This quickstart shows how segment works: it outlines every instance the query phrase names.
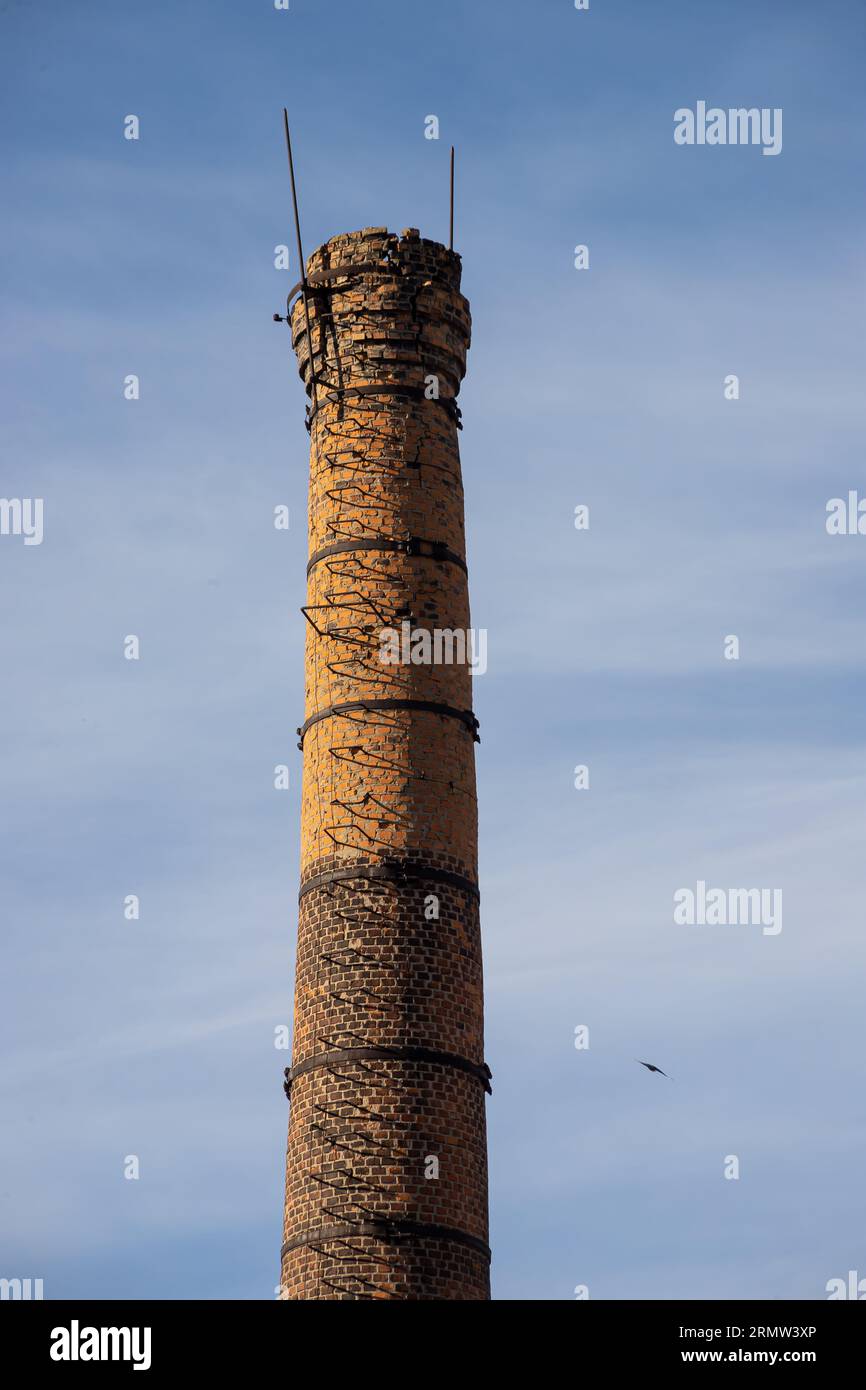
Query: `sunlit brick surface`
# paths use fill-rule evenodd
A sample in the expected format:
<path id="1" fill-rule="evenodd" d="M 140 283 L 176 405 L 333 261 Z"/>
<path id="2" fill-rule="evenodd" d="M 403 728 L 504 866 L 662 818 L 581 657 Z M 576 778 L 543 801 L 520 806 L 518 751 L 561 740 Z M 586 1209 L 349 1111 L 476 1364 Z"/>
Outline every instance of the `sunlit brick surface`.
<path id="1" fill-rule="evenodd" d="M 489 1297 L 482 978 L 477 884 L 476 815 L 471 679 L 467 664 L 386 665 L 380 660 L 382 628 L 469 629 L 461 473 L 454 402 L 464 370 L 470 333 L 469 306 L 460 293 L 460 257 L 416 234 L 369 229 L 329 240 L 307 263 L 317 406 L 312 420 L 309 522 L 305 722 L 347 701 L 432 701 L 446 711 L 403 707 L 333 711 L 306 726 L 303 735 L 302 876 L 281 1286 L 286 1299 L 485 1299 Z M 299 298 L 290 319 L 293 345 L 312 402 L 306 318 Z M 370 1048 L 389 1048 L 386 1058 L 357 1055 Z"/>

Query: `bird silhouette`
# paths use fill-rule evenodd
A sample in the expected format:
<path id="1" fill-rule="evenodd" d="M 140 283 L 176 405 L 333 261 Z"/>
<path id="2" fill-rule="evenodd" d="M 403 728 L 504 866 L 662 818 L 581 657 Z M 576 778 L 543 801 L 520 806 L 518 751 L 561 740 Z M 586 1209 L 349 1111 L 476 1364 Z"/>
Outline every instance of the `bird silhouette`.
<path id="1" fill-rule="evenodd" d="M 660 1074 L 668 1079 L 672 1079 L 658 1067 L 652 1064 L 646 1062 L 639 1059 L 635 1059 L 639 1064 L 644 1066 L 651 1072 Z"/>

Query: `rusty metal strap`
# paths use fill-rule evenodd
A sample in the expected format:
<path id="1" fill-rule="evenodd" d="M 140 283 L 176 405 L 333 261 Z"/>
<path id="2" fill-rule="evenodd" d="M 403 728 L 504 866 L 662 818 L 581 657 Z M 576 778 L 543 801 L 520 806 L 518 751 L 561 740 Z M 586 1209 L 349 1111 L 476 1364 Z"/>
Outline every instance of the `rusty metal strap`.
<path id="1" fill-rule="evenodd" d="M 340 702 L 326 707 L 312 715 L 297 730 L 299 737 L 298 747 L 303 750 L 303 741 L 308 728 L 325 719 L 353 711 L 399 710 L 414 710 L 433 713 L 460 720 L 466 727 L 476 742 L 480 742 L 477 717 L 470 711 L 461 710 L 446 703 L 406 698 L 383 698 Z"/>
<path id="2" fill-rule="evenodd" d="M 458 429 L 462 428 L 462 413 L 453 397 L 428 397 L 425 392 L 425 388 L 408 384 L 392 383 L 367 384 L 357 386 L 335 387 L 324 382 L 314 376 L 311 381 L 322 390 L 318 401 L 307 408 L 306 427 L 310 430 L 312 422 L 321 406 L 322 402 L 331 403 L 345 396 L 401 395 L 418 400 L 428 400 L 444 408 L 450 419 L 456 423 Z"/>
<path id="3" fill-rule="evenodd" d="M 338 267 L 332 267 L 322 271 L 312 273 L 303 280 L 296 283 L 290 290 L 287 297 L 287 310 L 290 302 L 305 286 L 309 289 L 323 289 L 328 287 L 330 281 L 340 278 L 376 271 L 382 273 L 401 274 L 398 268 L 386 262 L 364 262 L 356 264 Z"/>
<path id="4" fill-rule="evenodd" d="M 454 1068 L 470 1074 L 480 1082 L 488 1094 L 492 1094 L 491 1081 L 492 1074 L 486 1063 L 476 1064 L 461 1055 L 418 1046 L 371 1046 L 332 1050 L 317 1054 L 285 1070 L 284 1088 L 288 1097 L 292 1083 L 297 1077 L 317 1069 L 330 1067 L 339 1063 L 350 1063 L 358 1061 L 394 1061 L 425 1062 Z"/>
<path id="5" fill-rule="evenodd" d="M 420 537 L 413 536 L 404 540 L 385 538 L 370 540 L 338 542 L 321 548 L 314 552 L 307 565 L 307 576 L 320 561 L 332 556 L 357 551 L 371 551 L 376 552 L 393 551 L 455 564 L 467 573 L 467 565 L 465 559 L 442 542 L 430 541 Z"/>
<path id="6" fill-rule="evenodd" d="M 383 1219 L 307 1229 L 284 1243 L 281 1248 L 281 1260 L 295 1249 L 312 1245 L 346 1241 L 352 1237 L 370 1237 L 387 1244 L 399 1244 L 401 1240 L 409 1238 L 442 1240 L 467 1246 L 483 1256 L 488 1261 L 491 1257 L 490 1247 L 483 1240 L 459 1229 L 431 1223 L 425 1223 L 406 1220 Z"/>
<path id="7" fill-rule="evenodd" d="M 331 883 L 364 879 L 389 881 L 401 883 L 410 880 L 442 882 L 480 898 L 479 888 L 475 882 L 462 874 L 436 866 L 410 861 L 388 861 L 380 863 L 360 863 L 353 867 L 323 872 L 308 879 L 302 884 L 299 894 L 299 902 L 308 893 Z"/>

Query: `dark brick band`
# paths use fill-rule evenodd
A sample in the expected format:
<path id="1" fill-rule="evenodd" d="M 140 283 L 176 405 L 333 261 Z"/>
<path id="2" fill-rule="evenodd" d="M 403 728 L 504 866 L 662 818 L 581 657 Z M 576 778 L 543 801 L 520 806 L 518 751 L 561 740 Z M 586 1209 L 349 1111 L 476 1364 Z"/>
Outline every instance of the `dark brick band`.
<path id="1" fill-rule="evenodd" d="M 300 900 L 308 893 L 331 883 L 357 879 L 381 880 L 399 882 L 414 880 L 442 882 L 467 892 L 480 899 L 480 893 L 477 884 L 464 875 L 432 865 L 409 861 L 387 861 L 378 863 L 360 862 L 350 868 L 333 870 L 318 874 L 308 879 L 302 884 L 299 894 Z"/>
<path id="2" fill-rule="evenodd" d="M 288 1095 L 293 1082 L 297 1077 L 313 1070 L 338 1064 L 364 1060 L 409 1061 L 424 1062 L 447 1066 L 466 1072 L 479 1080 L 488 1094 L 493 1094 L 490 1082 L 492 1074 L 486 1063 L 474 1063 L 461 1055 L 423 1047 L 407 1046 L 365 1046 L 348 1049 L 332 1050 L 317 1054 L 285 1070 L 284 1089 Z"/>
<path id="3" fill-rule="evenodd" d="M 362 1236 L 371 1237 L 385 1243 L 397 1243 L 406 1238 L 431 1239 L 443 1240 L 470 1247 L 489 1261 L 491 1257 L 490 1247 L 481 1239 L 456 1228 L 405 1220 L 401 1221 L 381 1220 L 310 1228 L 283 1244 L 281 1248 L 281 1260 L 293 1250 L 318 1243 L 327 1243 Z"/>

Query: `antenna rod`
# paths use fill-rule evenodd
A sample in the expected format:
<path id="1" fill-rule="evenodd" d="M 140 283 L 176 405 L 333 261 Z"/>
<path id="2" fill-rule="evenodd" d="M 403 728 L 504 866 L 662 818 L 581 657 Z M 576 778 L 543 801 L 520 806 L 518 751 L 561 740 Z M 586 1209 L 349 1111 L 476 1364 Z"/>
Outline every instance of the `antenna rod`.
<path id="1" fill-rule="evenodd" d="M 312 398 L 315 410 L 317 407 L 315 367 L 307 294 L 306 270 L 302 247 L 298 205 L 291 142 L 286 108 L 283 107 L 284 127 L 288 158 L 296 235 L 297 248 L 300 270 L 302 295 L 304 307 L 309 358 Z"/>
<path id="2" fill-rule="evenodd" d="M 454 226 L 454 171 L 455 155 L 454 146 L 452 145 L 450 151 L 450 212 L 449 235 L 449 250 L 453 250 Z"/>

